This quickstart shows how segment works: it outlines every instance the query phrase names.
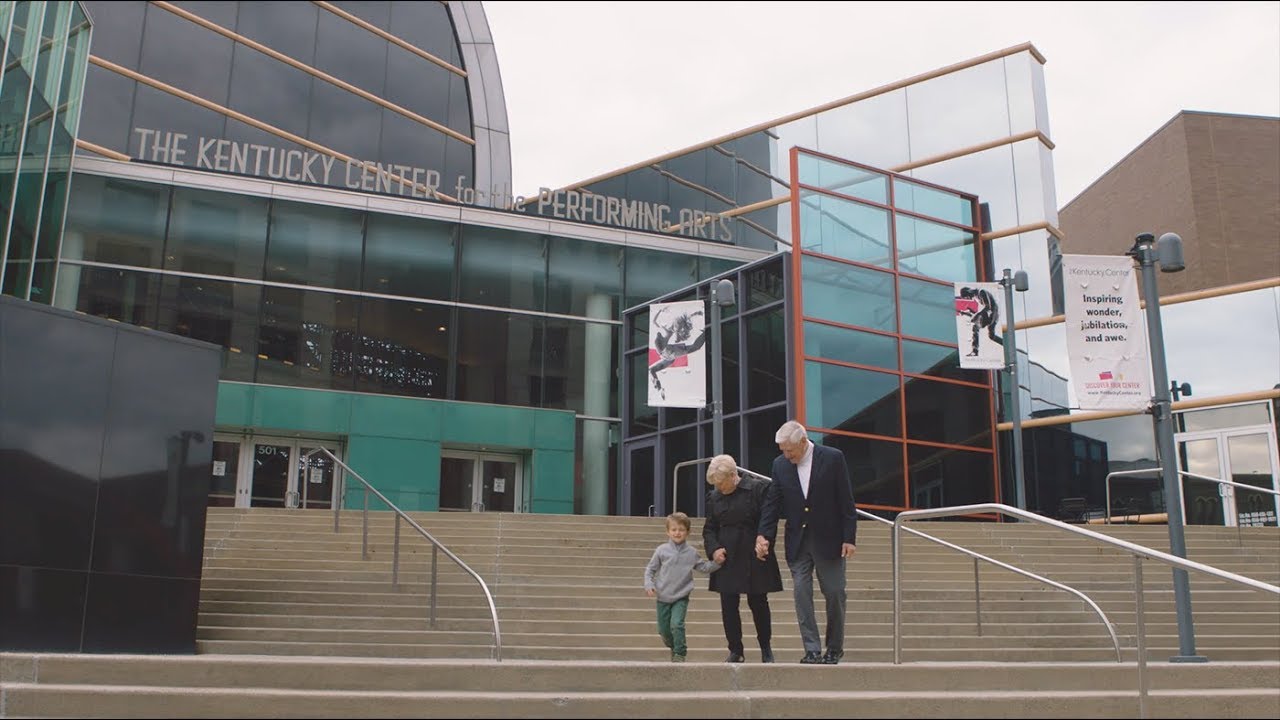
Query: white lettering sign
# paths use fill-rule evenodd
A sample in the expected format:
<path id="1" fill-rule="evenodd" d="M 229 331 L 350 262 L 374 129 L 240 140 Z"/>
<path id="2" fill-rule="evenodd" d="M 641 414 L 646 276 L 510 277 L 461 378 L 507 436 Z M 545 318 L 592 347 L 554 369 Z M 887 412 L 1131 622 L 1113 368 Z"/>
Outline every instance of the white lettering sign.
<path id="1" fill-rule="evenodd" d="M 682 209 L 674 215 L 671 206 L 612 197 L 581 190 L 552 190 L 540 187 L 538 198 L 514 197 L 506 184 L 487 189 L 473 187 L 465 175 L 459 175 L 450 186 L 444 186 L 438 170 L 399 164 L 357 160 L 342 161 L 328 154 L 307 149 L 287 149 L 214 137 L 190 137 L 184 133 L 137 127 L 132 130 L 138 144 L 132 156 L 143 161 L 309 184 L 345 187 L 352 190 L 443 200 L 447 191 L 460 204 L 507 210 L 533 209 L 537 214 L 568 220 L 609 225 L 652 232 L 675 232 L 685 236 L 732 243 L 732 228 L 727 219 L 702 210 Z"/>

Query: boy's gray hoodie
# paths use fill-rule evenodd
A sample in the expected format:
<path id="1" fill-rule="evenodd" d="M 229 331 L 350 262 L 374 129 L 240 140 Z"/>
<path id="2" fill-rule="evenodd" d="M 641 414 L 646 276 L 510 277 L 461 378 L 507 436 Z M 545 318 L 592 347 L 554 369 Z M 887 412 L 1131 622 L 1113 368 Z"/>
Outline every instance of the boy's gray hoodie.
<path id="1" fill-rule="evenodd" d="M 709 573 L 719 569 L 721 566 L 710 560 L 701 560 L 697 551 L 687 543 L 677 544 L 669 540 L 657 547 L 645 570 L 645 590 L 656 590 L 658 602 L 670 603 L 690 595 L 694 588 L 693 571 Z"/>

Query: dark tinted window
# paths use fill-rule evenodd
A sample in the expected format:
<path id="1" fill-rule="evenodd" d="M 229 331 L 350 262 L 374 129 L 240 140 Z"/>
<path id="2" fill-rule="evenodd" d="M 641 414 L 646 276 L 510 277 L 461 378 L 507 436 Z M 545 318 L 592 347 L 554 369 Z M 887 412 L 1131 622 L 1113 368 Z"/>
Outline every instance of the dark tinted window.
<path id="1" fill-rule="evenodd" d="M 902 506 L 904 493 L 902 443 L 896 442 L 829 434 L 820 441 L 824 445 L 839 449 L 844 453 L 852 485 L 855 503 L 877 505 Z"/>
<path id="2" fill-rule="evenodd" d="M 201 278 L 167 276 L 162 279 L 157 326 L 160 330 L 217 344 L 224 348 L 220 379 L 252 382 L 257 353 L 258 319 L 262 288 L 256 285 L 225 282 Z"/>
<path id="3" fill-rule="evenodd" d="M 909 481 L 911 494 L 911 506 L 920 508 L 995 502 L 993 478 L 992 455 L 987 453 L 924 446 L 908 445 L 908 462 L 911 469 Z"/>
<path id="4" fill-rule="evenodd" d="M 351 296 L 286 288 L 264 287 L 259 334 L 257 383 L 345 390 L 353 390 L 353 382 L 359 298 Z"/>
<path id="5" fill-rule="evenodd" d="M 75 178 L 75 189 L 70 200 L 62 257 L 70 259 L 83 259 L 107 263 L 160 268 L 168 211 L 169 187 L 87 175 Z"/>
<path id="6" fill-rule="evenodd" d="M 458 309 L 459 324 L 456 393 L 457 400 L 515 405 L 535 405 L 541 393 L 541 360 L 543 352 L 543 318 L 518 314 L 465 309 Z"/>
<path id="7" fill-rule="evenodd" d="M 265 276 L 266 280 L 295 284 L 357 290 L 360 285 L 361 269 L 362 213 L 344 208 L 328 208 L 316 205 L 277 201 L 272 212 Z"/>
<path id="8" fill-rule="evenodd" d="M 990 393 L 985 389 L 908 377 L 906 384 L 907 437 L 918 440 L 983 447 L 991 447 Z"/>
<path id="9" fill-rule="evenodd" d="M 263 198 L 175 187 L 164 268 L 169 270 L 252 279 L 261 279 L 267 237 L 268 201 Z"/>
<path id="10" fill-rule="evenodd" d="M 449 341 L 452 309 L 444 306 L 369 298 L 361 298 L 360 335 L 357 355 L 354 362 L 356 373 L 356 390 L 443 399 L 447 393 Z"/>
<path id="11" fill-rule="evenodd" d="M 365 268 L 363 288 L 366 292 L 445 300 L 452 299 L 456 224 L 391 215 L 369 214 L 365 245 Z"/>
<path id="12" fill-rule="evenodd" d="M 459 282 L 459 301 L 483 305 L 531 310 L 543 310 L 546 273 L 545 237 L 538 234 L 473 226 L 462 227 L 462 255 Z"/>

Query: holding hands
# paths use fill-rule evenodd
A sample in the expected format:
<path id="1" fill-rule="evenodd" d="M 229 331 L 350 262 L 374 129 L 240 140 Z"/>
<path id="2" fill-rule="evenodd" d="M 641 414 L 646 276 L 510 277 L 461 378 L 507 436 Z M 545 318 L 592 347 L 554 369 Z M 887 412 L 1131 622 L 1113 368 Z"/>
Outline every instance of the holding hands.
<path id="1" fill-rule="evenodd" d="M 759 534 L 756 539 L 755 548 L 757 558 L 761 560 L 765 560 L 768 554 L 770 544 L 767 538 Z"/>
<path id="2" fill-rule="evenodd" d="M 723 548 L 718 548 L 713 554 L 711 558 L 713 562 L 722 565 L 726 562 L 727 556 L 726 550 Z"/>

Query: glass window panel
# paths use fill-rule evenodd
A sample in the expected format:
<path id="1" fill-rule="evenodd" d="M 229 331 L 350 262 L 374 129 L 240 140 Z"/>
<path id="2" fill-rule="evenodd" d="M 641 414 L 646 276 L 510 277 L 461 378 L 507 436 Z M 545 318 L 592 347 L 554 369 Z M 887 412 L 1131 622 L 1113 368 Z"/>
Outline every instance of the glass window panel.
<path id="1" fill-rule="evenodd" d="M 224 0 L 182 0 L 173 4 L 195 15 L 227 28 L 234 28 L 236 24 L 237 8 L 245 3 Z"/>
<path id="2" fill-rule="evenodd" d="M 648 390 L 649 386 L 647 369 L 648 365 L 647 353 L 643 351 L 626 357 L 630 367 L 631 386 L 627 389 L 629 395 L 628 401 L 631 415 L 627 420 L 627 436 L 629 437 L 658 430 L 658 411 L 647 404 Z"/>
<path id="3" fill-rule="evenodd" d="M 888 204 L 888 176 L 884 174 L 800 152 L 798 160 L 800 183 L 807 185 L 882 204 Z"/>
<path id="4" fill-rule="evenodd" d="M 809 256 L 802 256 L 803 311 L 806 316 L 896 333 L 897 323 L 894 301 L 894 274 Z M 954 326 L 953 315 L 947 318 Z M 946 308 L 951 307 L 949 296 Z"/>
<path id="5" fill-rule="evenodd" d="M 354 386 L 354 358 L 356 343 L 359 297 L 288 288 L 264 287 L 258 346 L 258 365 L 256 379 L 257 383 L 342 390 L 352 390 Z"/>
<path id="6" fill-rule="evenodd" d="M 906 96 L 906 89 L 899 89 L 826 111 L 816 116 L 817 129 L 816 148 L 824 153 L 880 168 L 890 168 L 906 163 L 910 158 Z"/>
<path id="7" fill-rule="evenodd" d="M 1170 379 L 1190 383 L 1197 398 L 1274 388 L 1280 377 L 1280 288 L 1268 288 L 1162 307 L 1161 312 Z M 1230 372 L 1223 372 L 1223 357 L 1230 355 Z M 1233 318 L 1247 318 L 1247 322 L 1232 322 Z"/>
<path id="8" fill-rule="evenodd" d="M 77 175 L 68 210 L 63 257 L 108 263 L 160 268 L 169 203 L 169 187 L 90 175 Z"/>
<path id="9" fill-rule="evenodd" d="M 461 262 L 458 283 L 460 301 L 493 307 L 539 310 L 544 309 L 547 268 L 546 253 L 546 237 L 538 234 L 474 226 L 462 226 Z"/>
<path id="10" fill-rule="evenodd" d="M 227 120 L 225 116 L 178 97 L 142 84 L 137 84 L 133 110 L 131 135 L 129 142 L 129 154 L 143 160 L 162 164 L 195 167 L 199 156 L 199 138 L 222 137 Z M 158 131 L 150 133 L 144 138 L 139 129 Z M 225 103 L 226 89 L 222 98 L 219 102 Z"/>
<path id="11" fill-rule="evenodd" d="M 358 350 L 354 363 L 357 391 L 434 398 L 446 398 L 448 385 L 449 345 L 452 307 L 363 297 L 361 301 Z"/>
<path id="12" fill-rule="evenodd" d="M 901 436 L 901 408 L 899 394 L 899 376 L 807 360 L 805 364 L 805 408 L 809 425 L 848 431 L 894 437 Z"/>
<path id="13" fill-rule="evenodd" d="M 257 41 L 289 57 L 309 65 L 314 61 L 318 15 L 320 11 L 314 3 L 272 2 L 240 2 L 237 17 L 236 32 Z"/>
<path id="14" fill-rule="evenodd" d="M 446 135 L 390 110 L 381 109 L 382 133 L 378 157 L 394 164 L 391 170 L 413 182 L 412 187 L 393 181 L 390 193 L 421 198 L 427 197 L 427 188 L 433 183 L 437 184 L 439 192 L 454 196 L 457 176 L 443 176 Z"/>
<path id="15" fill-rule="evenodd" d="M 785 297 L 786 283 L 784 276 L 784 263 L 780 258 L 754 267 L 744 273 L 744 281 L 747 286 L 745 296 L 747 310 L 758 308 L 771 303 L 780 301 Z"/>
<path id="16" fill-rule="evenodd" d="M 219 345 L 223 348 L 222 368 L 219 377 L 224 380 L 253 382 L 257 351 L 258 326 L 262 289 L 259 285 L 225 282 L 203 278 L 165 276 L 161 287 L 157 329 Z"/>
<path id="17" fill-rule="evenodd" d="M 1025 224 L 1046 221 L 1057 226 L 1056 198 L 1051 153 L 1038 139 L 1030 139 L 1016 143 L 1012 146 L 1020 222 Z"/>
<path id="18" fill-rule="evenodd" d="M 460 77 L 455 74 L 449 74 L 449 111 L 448 120 L 445 124 L 451 129 L 469 137 L 473 134 L 469 93 L 466 79 Z M 467 152 L 471 152 L 471 147 L 455 140 L 458 146 Z M 500 133 L 495 133 L 495 137 L 502 137 Z"/>
<path id="19" fill-rule="evenodd" d="M 143 24 L 144 13 L 148 7 L 148 3 L 99 0 L 88 0 L 81 3 L 93 19 L 92 48 L 94 55 L 133 70 L 137 69 L 143 34 L 137 31 Z"/>
<path id="20" fill-rule="evenodd" d="M 698 256 L 647 249 L 628 247 L 625 252 L 625 292 L 624 307 L 631 307 L 647 303 L 658 297 L 695 284 L 698 276 Z"/>
<path id="21" fill-rule="evenodd" d="M 905 372 L 985 384 L 988 380 L 988 372 L 981 370 L 968 370 L 959 368 L 959 354 L 956 346 L 945 346 L 907 340 L 903 340 L 903 368 Z"/>
<path id="22" fill-rule="evenodd" d="M 130 153 L 136 143 L 130 122 L 136 82 L 104 68 L 90 64 L 85 72 L 82 116 L 78 132 L 79 139 L 126 154 Z"/>
<path id="23" fill-rule="evenodd" d="M 742 265 L 742 261 L 732 259 L 707 256 L 699 256 L 699 280 L 706 280 L 729 273 Z M 735 274 L 731 274 L 726 277 L 735 283 L 735 292 L 740 296 L 736 287 L 740 279 Z"/>
<path id="24" fill-rule="evenodd" d="M 744 360 L 746 373 L 747 405 L 752 408 L 786 400 L 788 388 L 786 355 L 789 345 L 786 330 L 786 321 L 783 309 L 779 307 L 774 309 L 754 314 L 746 318 L 746 354 Z"/>
<path id="25" fill-rule="evenodd" d="M 979 196 L 979 202 L 989 205 L 992 229 L 997 231 L 1015 227 L 1020 224 L 1017 195 L 1014 177 L 1013 147 L 1005 145 L 913 169 L 908 173 L 911 177 Z"/>
<path id="26" fill-rule="evenodd" d="M 544 318 L 534 316 L 460 308 L 458 312 L 458 334 L 456 400 L 524 406 L 538 406 L 541 397 Z"/>
<path id="27" fill-rule="evenodd" d="M 738 319 L 722 322 L 722 341 L 723 345 L 722 360 L 722 385 L 723 413 L 736 413 L 741 409 L 740 392 L 740 378 L 741 368 L 739 350 L 739 324 Z"/>
<path id="28" fill-rule="evenodd" d="M 853 437 L 829 433 L 821 438 L 820 443 L 840 450 L 844 453 L 852 484 L 855 503 L 859 505 L 884 505 L 892 507 L 904 507 L 903 459 L 902 442 Z"/>
<path id="29" fill-rule="evenodd" d="M 779 427 L 789 419 L 786 404 L 780 405 L 754 412 L 746 416 L 747 428 L 747 449 L 745 458 L 736 458 L 740 466 L 768 476 L 772 474 L 772 462 L 780 453 L 774 438 Z"/>
<path id="30" fill-rule="evenodd" d="M 381 158 L 378 154 L 380 145 L 382 108 L 347 91 L 325 82 L 315 81 L 311 93 L 308 138 L 321 145 L 345 154 L 359 161 L 398 161 L 398 158 Z M 340 172 L 345 173 L 345 168 L 335 162 L 334 177 Z M 375 186 L 363 188 L 371 192 L 379 189 Z M 382 192 L 388 191 L 384 180 Z"/>
<path id="31" fill-rule="evenodd" d="M 907 438 L 949 444 L 990 448 L 992 444 L 991 431 L 990 395 L 986 389 L 908 377 L 905 383 L 906 392 Z"/>
<path id="32" fill-rule="evenodd" d="M 545 347 L 543 358 L 543 388 L 540 407 L 574 410 L 578 413 L 598 417 L 617 415 L 618 376 L 613 370 L 617 366 L 617 326 L 552 318 L 546 318 Z"/>
<path id="33" fill-rule="evenodd" d="M 1033 65 L 1038 67 L 1039 63 L 1027 52 L 1007 56 L 1003 59 L 1006 90 L 1010 116 L 1010 135 L 1037 130 L 1037 122 L 1036 85 L 1033 73 Z M 1047 136 L 1048 129 L 1043 129 Z"/>
<path id="34" fill-rule="evenodd" d="M 774 150 L 775 158 L 772 163 L 773 173 L 784 182 L 773 189 L 775 197 L 789 195 L 789 185 L 791 178 L 790 152 L 792 147 L 805 148 L 818 148 L 817 123 L 816 116 L 811 115 L 772 128 L 770 132 L 778 138 L 769 144 Z"/>
<path id="35" fill-rule="evenodd" d="M 993 456 L 988 453 L 914 445 L 908 444 L 908 454 L 910 499 L 912 508 L 925 508 L 995 502 Z"/>
<path id="36" fill-rule="evenodd" d="M 453 276 L 457 226 L 451 223 L 388 214 L 370 213 L 367 220 L 363 290 L 367 292 L 451 301 L 453 297 Z"/>
<path id="37" fill-rule="evenodd" d="M 234 51 L 228 105 L 236 111 L 285 131 L 305 137 L 308 130 L 306 113 L 299 110 L 308 107 L 313 79 L 310 75 L 238 43 Z M 283 140 L 272 135 L 266 144 L 271 147 L 277 147 Z M 279 3 L 245 3 L 246 7 L 261 5 L 275 5 Z"/>
<path id="38" fill-rule="evenodd" d="M 398 37 L 415 46 L 458 67 L 462 67 L 450 13 L 444 3 L 426 2 L 390 2 L 390 26 Z"/>
<path id="39" fill-rule="evenodd" d="M 141 56 L 138 70 L 142 74 L 181 89 L 218 104 L 226 104 L 234 42 L 230 39 L 210 31 L 172 13 L 153 8 L 146 13 L 143 25 Z M 141 126 L 168 130 L 174 126 L 161 124 Z"/>
<path id="40" fill-rule="evenodd" d="M 316 29 L 316 45 L 315 68 L 375 95 L 383 96 L 387 62 L 387 42 L 380 37 L 332 13 L 320 12 Z"/>
<path id="41" fill-rule="evenodd" d="M 899 281 L 902 322 L 902 334 L 950 343 L 956 341 L 954 298 L 954 286 L 939 284 L 900 276 Z"/>
<path id="42" fill-rule="evenodd" d="M 559 237 L 549 237 L 550 246 L 548 266 L 548 287 L 547 310 L 551 312 L 613 320 L 618 315 L 622 292 L 622 276 L 623 246 Z"/>
<path id="43" fill-rule="evenodd" d="M 269 243 L 268 241 L 265 280 L 294 284 L 355 290 L 360 288 L 363 212 L 347 209 L 281 201 L 275 201 L 272 209 Z"/>
<path id="44" fill-rule="evenodd" d="M 444 163 L 441 173 L 443 187 L 456 188 L 457 186 L 472 187 L 476 176 L 475 163 L 475 151 L 473 147 L 457 139 L 446 137 L 444 141 Z M 502 135 L 498 133 L 490 133 L 490 141 L 496 153 L 501 141 Z M 470 137 L 471 131 L 470 127 L 464 127 L 458 131 Z M 447 194 L 453 195 L 458 191 L 454 190 L 441 190 Z"/>
<path id="45" fill-rule="evenodd" d="M 174 193 L 164 267 L 169 270 L 251 279 L 262 278 L 268 223 L 268 200 L 264 198 L 176 187 Z"/>
<path id="46" fill-rule="evenodd" d="M 897 338 L 812 322 L 805 322 L 804 327 L 804 345 L 806 355 L 897 370 L 898 364 Z"/>
<path id="47" fill-rule="evenodd" d="M 976 279 L 976 256 L 975 247 L 976 237 L 974 233 L 900 214 L 896 218 L 897 244 L 900 270 L 951 281 L 972 281 Z"/>
<path id="48" fill-rule="evenodd" d="M 105 268 L 79 267 L 79 286 L 74 308 L 86 314 L 146 327 L 156 327 L 156 310 L 160 276 L 155 274 Z M 65 282 L 69 279 L 65 272 L 59 282 Z"/>
<path id="49" fill-rule="evenodd" d="M 1178 430 L 1185 432 L 1226 429 L 1242 426 L 1265 425 L 1271 422 L 1266 404 L 1249 404 L 1225 407 L 1185 411 L 1181 413 L 1182 426 Z"/>
<path id="50" fill-rule="evenodd" d="M 801 244 L 803 249 L 887 268 L 892 268 L 892 250 L 888 211 L 854 202 L 808 192 L 801 194 L 800 219 Z"/>
<path id="51" fill-rule="evenodd" d="M 1008 137 L 1010 133 L 1003 60 L 995 60 L 944 75 L 905 88 L 912 160 L 918 160 L 989 141 Z"/>
<path id="52" fill-rule="evenodd" d="M 958 224 L 973 225 L 973 201 L 959 195 L 898 178 L 894 178 L 894 206 L 903 209 Z"/>
<path id="53" fill-rule="evenodd" d="M 629 349 L 634 348 L 644 348 L 648 346 L 649 334 L 649 316 L 647 308 L 635 311 L 632 315 L 627 316 L 630 320 Z"/>

